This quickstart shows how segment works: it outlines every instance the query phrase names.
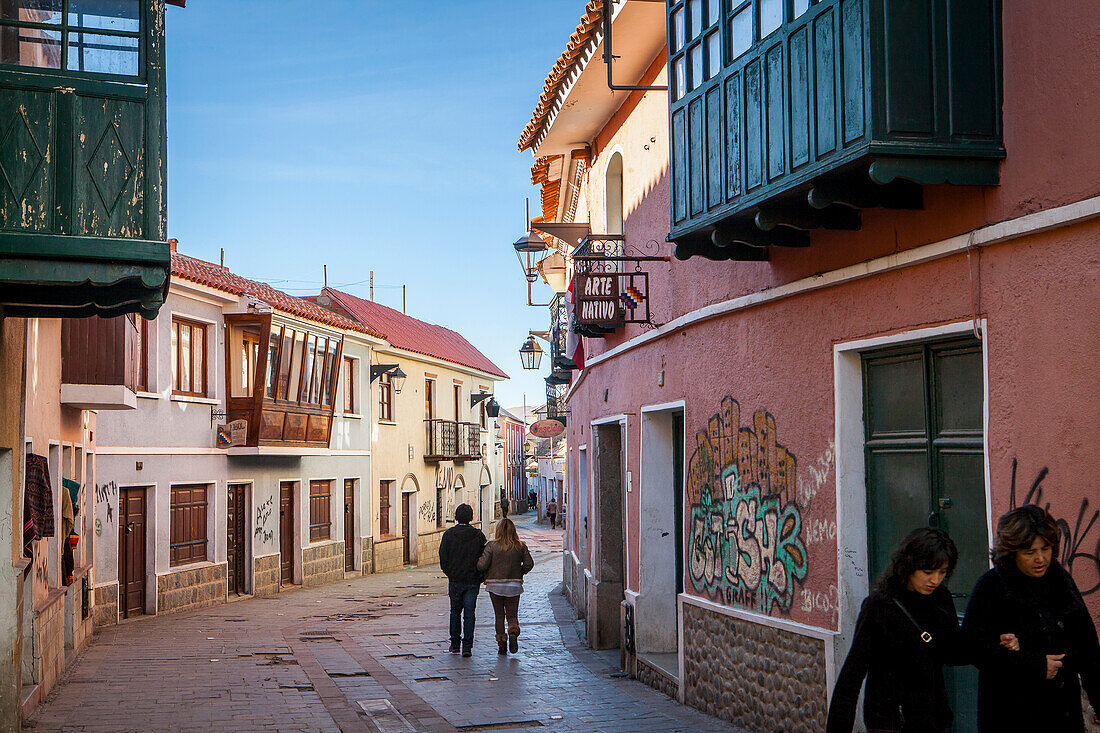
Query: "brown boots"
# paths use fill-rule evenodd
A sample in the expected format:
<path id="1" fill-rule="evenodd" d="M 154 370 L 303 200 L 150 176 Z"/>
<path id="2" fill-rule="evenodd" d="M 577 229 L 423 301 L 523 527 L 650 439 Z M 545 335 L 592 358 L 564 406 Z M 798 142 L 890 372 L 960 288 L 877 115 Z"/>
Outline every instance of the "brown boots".
<path id="1" fill-rule="evenodd" d="M 498 645 L 498 654 L 502 655 L 506 655 L 508 652 L 508 636 L 504 634 L 497 634 L 496 638 Z"/>
<path id="2" fill-rule="evenodd" d="M 507 634 L 497 634 L 496 638 L 498 645 L 498 654 L 503 655 L 507 654 L 509 651 L 514 654 L 518 652 L 518 645 L 519 627 L 512 627 Z"/>

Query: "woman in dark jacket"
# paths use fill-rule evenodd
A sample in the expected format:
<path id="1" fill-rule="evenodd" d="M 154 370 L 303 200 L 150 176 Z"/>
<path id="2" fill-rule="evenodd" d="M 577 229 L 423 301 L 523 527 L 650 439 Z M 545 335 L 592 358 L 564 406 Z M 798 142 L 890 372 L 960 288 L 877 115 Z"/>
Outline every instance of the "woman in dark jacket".
<path id="1" fill-rule="evenodd" d="M 1006 731 L 1084 732 L 1084 721 L 1081 703 L 1081 681 L 1095 713 L 1100 711 L 1100 651 L 1095 627 L 1072 577 L 1056 562 L 1060 535 L 1056 522 L 1045 509 L 1027 504 L 1001 516 L 992 555 L 995 566 L 978 580 L 967 608 L 963 630 L 973 645 L 979 670 L 978 715 L 979 730 L 985 733 L 1002 733 Z"/>
<path id="2" fill-rule="evenodd" d="M 910 533 L 896 550 L 880 582 L 861 607 L 852 644 L 833 691 L 827 722 L 827 733 L 850 733 L 853 727 L 858 696 L 865 677 L 864 720 L 869 731 L 893 731 L 939 733 L 950 728 L 953 720 L 943 676 L 943 665 L 967 663 L 953 601 L 944 583 L 956 566 L 958 552 L 952 540 L 940 529 L 920 528 Z"/>
<path id="3" fill-rule="evenodd" d="M 485 574 L 484 582 L 494 608 L 496 625 L 496 636 L 499 654 L 516 653 L 518 649 L 518 637 L 520 633 L 518 618 L 518 607 L 523 588 L 522 577 L 534 567 L 533 559 L 526 545 L 519 538 L 513 522 L 506 517 L 498 521 L 493 540 L 487 543 L 477 564 L 478 569 Z M 505 635 L 505 622 L 507 618 L 508 630 Z"/>

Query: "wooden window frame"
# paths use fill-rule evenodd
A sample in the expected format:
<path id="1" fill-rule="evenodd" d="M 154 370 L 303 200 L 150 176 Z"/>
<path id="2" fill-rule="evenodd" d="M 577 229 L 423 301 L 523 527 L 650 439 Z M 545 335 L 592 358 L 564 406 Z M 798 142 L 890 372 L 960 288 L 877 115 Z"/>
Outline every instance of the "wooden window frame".
<path id="1" fill-rule="evenodd" d="M 348 356 L 342 356 L 343 368 L 342 374 L 344 378 L 343 403 L 343 414 L 361 415 L 358 403 L 360 398 L 357 386 L 358 369 L 357 358 Z"/>
<path id="2" fill-rule="evenodd" d="M 379 537 L 388 537 L 392 536 L 392 530 L 390 526 L 390 512 L 392 508 L 391 502 L 393 489 L 397 481 L 391 480 L 380 480 L 379 485 Z"/>
<path id="3" fill-rule="evenodd" d="M 209 384 L 209 366 L 207 356 L 208 334 L 209 324 L 176 316 L 172 316 L 172 332 L 175 342 L 174 346 L 175 354 L 175 368 L 172 375 L 172 394 L 176 395 L 196 397 L 207 397 Z M 181 329 L 185 327 L 190 329 L 189 346 L 190 353 L 189 360 L 191 367 L 190 378 L 191 386 L 194 385 L 196 371 L 194 367 L 195 340 L 193 335 L 197 331 L 202 334 L 202 345 L 199 351 L 202 379 L 202 390 L 186 390 L 182 389 L 180 366 L 183 362 Z"/>
<path id="4" fill-rule="evenodd" d="M 276 327 L 272 325 L 270 331 L 268 346 L 268 356 L 267 373 L 265 374 L 264 397 L 275 401 L 280 393 L 281 363 L 285 326 L 278 326 L 278 333 L 276 337 Z M 274 353 L 270 352 L 273 344 L 275 348 Z"/>
<path id="5" fill-rule="evenodd" d="M 207 561 L 209 540 L 207 528 L 207 516 L 210 488 L 210 484 L 182 484 L 170 486 L 170 563 L 172 567 Z M 202 500 L 195 499 L 195 492 L 202 490 Z"/>
<path id="6" fill-rule="evenodd" d="M 138 392 L 150 392 L 149 377 L 149 346 L 148 341 L 150 330 L 149 326 L 151 322 L 137 315 L 135 325 L 138 335 L 137 347 L 138 351 L 137 358 L 137 372 L 135 386 Z"/>
<path id="7" fill-rule="evenodd" d="M 454 399 L 454 421 L 457 423 L 463 422 L 461 412 L 462 390 L 462 384 L 455 383 L 452 388 Z"/>
<path id="8" fill-rule="evenodd" d="M 332 480 L 326 479 L 322 480 L 309 480 L 309 538 L 310 542 L 326 541 L 331 539 L 331 490 Z"/>
<path id="9" fill-rule="evenodd" d="M 393 398 L 394 400 L 393 386 L 388 371 L 379 376 L 379 420 L 386 422 L 394 422 Z"/>

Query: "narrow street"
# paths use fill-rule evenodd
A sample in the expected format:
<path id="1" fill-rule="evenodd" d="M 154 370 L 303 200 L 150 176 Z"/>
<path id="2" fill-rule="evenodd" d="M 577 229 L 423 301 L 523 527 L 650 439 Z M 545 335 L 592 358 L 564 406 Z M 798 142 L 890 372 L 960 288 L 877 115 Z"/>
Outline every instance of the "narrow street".
<path id="1" fill-rule="evenodd" d="M 379 733 L 546 729 L 553 732 L 688 731 L 734 730 L 730 726 L 677 703 L 638 682 L 618 676 L 618 651 L 596 652 L 585 649 L 561 593 L 561 534 L 532 523 L 533 515 L 516 518 L 519 530 L 530 546 L 537 565 L 528 577 L 519 613 L 523 627 L 519 654 L 498 657 L 493 638 L 491 605 L 484 590 L 478 604 L 478 627 L 472 659 L 447 653 L 447 585 L 437 566 L 372 575 L 315 589 L 287 592 L 272 599 L 246 599 L 211 609 L 135 620 L 101 631 L 56 690 L 25 725 L 38 731 L 375 731 Z"/>

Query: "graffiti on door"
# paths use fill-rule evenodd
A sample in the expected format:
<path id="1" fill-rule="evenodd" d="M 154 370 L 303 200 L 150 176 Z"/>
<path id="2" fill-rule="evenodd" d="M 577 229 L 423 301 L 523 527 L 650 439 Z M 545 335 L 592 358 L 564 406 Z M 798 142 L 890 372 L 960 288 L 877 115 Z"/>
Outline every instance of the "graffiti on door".
<path id="1" fill-rule="evenodd" d="M 720 409 L 696 435 L 697 446 L 688 465 L 688 498 L 691 507 L 689 562 L 690 579 L 695 590 L 718 601 L 769 613 L 774 609 L 789 613 L 796 596 L 796 586 L 805 579 L 808 567 L 802 512 L 796 498 L 796 457 L 785 447 L 777 443 L 774 417 L 762 409 L 754 414 L 751 428 L 740 426 L 740 405 L 731 397 L 724 398 Z"/>
<path id="2" fill-rule="evenodd" d="M 1066 518 L 1055 516 L 1061 539 L 1058 555 L 1059 561 L 1063 568 L 1073 576 L 1083 596 L 1100 591 L 1100 528 L 1096 525 L 1100 517 L 1100 509 L 1090 510 L 1089 499 L 1085 496 L 1080 502 L 1076 518 L 1072 526 Z M 1043 482 L 1049 474 L 1049 467 L 1042 467 L 1019 502 L 1017 496 L 1017 458 L 1012 461 L 1010 496 L 1010 509 L 1027 504 L 1035 504 L 1051 512 L 1051 502 L 1043 503 Z"/>

